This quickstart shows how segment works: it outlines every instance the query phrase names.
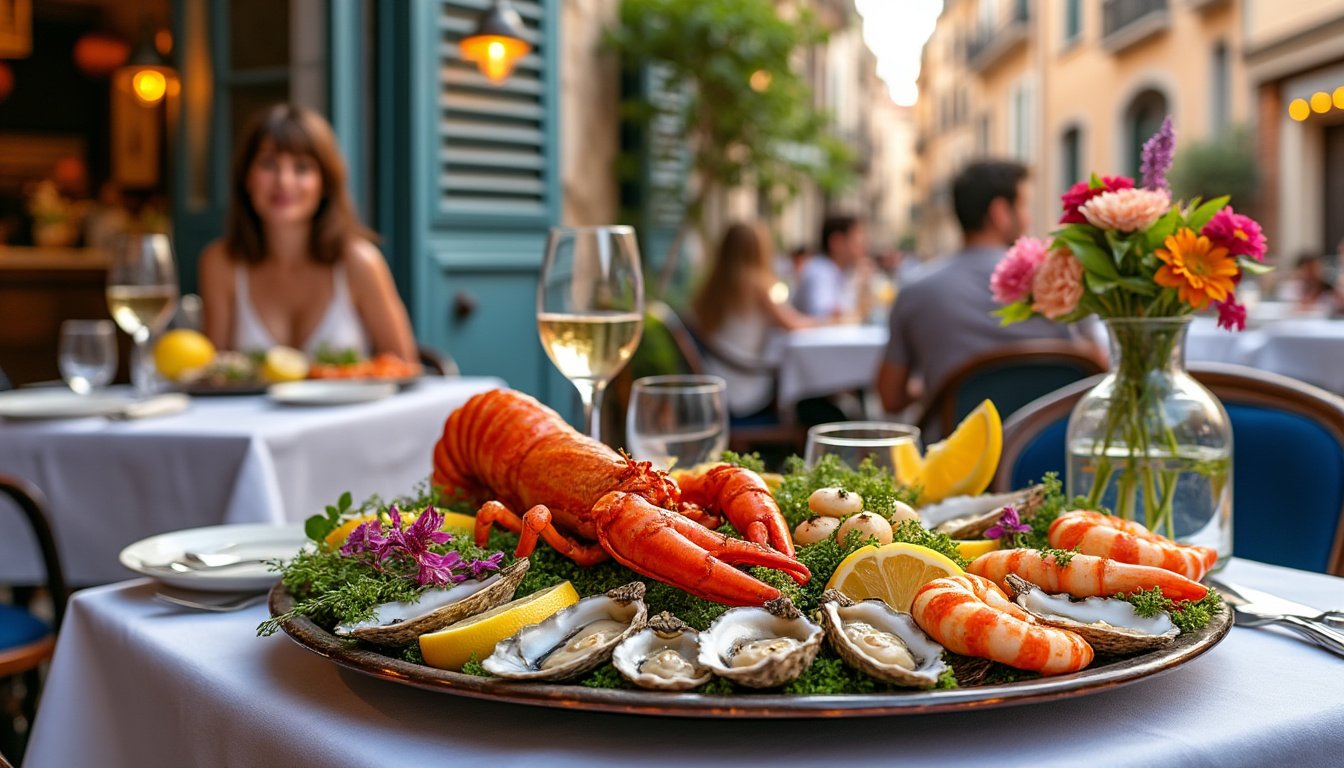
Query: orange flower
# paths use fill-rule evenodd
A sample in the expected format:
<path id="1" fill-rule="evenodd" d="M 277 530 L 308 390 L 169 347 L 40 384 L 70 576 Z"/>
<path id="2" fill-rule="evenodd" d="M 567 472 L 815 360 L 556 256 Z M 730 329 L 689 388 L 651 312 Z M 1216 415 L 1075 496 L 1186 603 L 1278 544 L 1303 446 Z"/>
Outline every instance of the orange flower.
<path id="1" fill-rule="evenodd" d="M 1198 235 L 1190 228 L 1183 228 L 1164 240 L 1165 248 L 1157 249 L 1155 254 L 1164 264 L 1157 271 L 1153 280 L 1162 287 L 1178 288 L 1179 299 L 1198 309 L 1204 309 L 1210 301 L 1224 301 L 1235 288 L 1234 278 L 1239 272 L 1238 264 L 1225 247 L 1214 247 L 1207 237 Z"/>

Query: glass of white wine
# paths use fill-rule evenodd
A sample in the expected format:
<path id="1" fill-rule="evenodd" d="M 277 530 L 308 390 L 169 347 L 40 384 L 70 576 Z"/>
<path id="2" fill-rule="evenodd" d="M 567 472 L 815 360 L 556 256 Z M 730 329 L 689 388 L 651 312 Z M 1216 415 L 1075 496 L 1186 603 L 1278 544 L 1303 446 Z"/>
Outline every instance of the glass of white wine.
<path id="1" fill-rule="evenodd" d="M 149 346 L 150 339 L 165 328 L 173 314 L 178 294 L 177 277 L 172 247 L 166 234 L 132 234 L 124 237 L 113 251 L 108 275 L 106 296 L 110 312 L 117 325 L 134 339 L 135 347 L 131 367 L 132 384 L 137 395 L 148 395 L 154 391 L 154 377 Z"/>
<path id="2" fill-rule="evenodd" d="M 543 348 L 561 373 L 575 385 L 583 404 L 585 429 L 589 435 L 601 441 L 600 420 L 602 395 L 607 384 L 627 363 L 638 344 L 642 330 L 644 302 L 640 256 L 634 229 L 628 226 L 599 226 L 595 227 L 552 227 L 538 286 L 537 313 L 539 333 Z"/>

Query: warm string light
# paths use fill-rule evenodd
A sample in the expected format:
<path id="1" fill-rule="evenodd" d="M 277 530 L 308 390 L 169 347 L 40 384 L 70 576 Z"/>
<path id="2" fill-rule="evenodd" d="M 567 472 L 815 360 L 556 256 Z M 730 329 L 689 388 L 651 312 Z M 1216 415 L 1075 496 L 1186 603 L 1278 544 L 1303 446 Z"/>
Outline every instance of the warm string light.
<path id="1" fill-rule="evenodd" d="M 1308 119 L 1313 113 L 1320 114 L 1327 114 L 1333 109 L 1344 110 L 1344 86 L 1340 86 L 1331 93 L 1323 91 L 1317 91 L 1308 98 L 1295 98 L 1288 104 L 1288 113 L 1291 119 L 1298 122 L 1302 122 Z"/>

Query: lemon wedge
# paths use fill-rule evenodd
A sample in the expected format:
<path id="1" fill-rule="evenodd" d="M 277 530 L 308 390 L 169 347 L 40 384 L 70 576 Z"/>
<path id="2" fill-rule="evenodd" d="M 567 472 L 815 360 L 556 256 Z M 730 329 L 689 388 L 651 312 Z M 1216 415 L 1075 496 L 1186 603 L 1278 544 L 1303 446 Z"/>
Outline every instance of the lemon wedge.
<path id="1" fill-rule="evenodd" d="M 989 486 L 997 470 L 1002 448 L 1002 425 L 998 412 L 991 401 L 985 400 L 963 419 L 952 434 L 942 441 L 928 447 L 922 459 L 922 466 L 917 482 L 907 482 L 910 486 L 918 485 L 923 489 L 919 499 L 921 504 L 930 504 L 955 496 L 980 494 Z"/>
<path id="2" fill-rule="evenodd" d="M 440 527 L 443 530 L 450 530 L 464 531 L 469 533 L 474 531 L 476 520 L 475 516 L 447 511 L 441 512 L 444 519 Z"/>
<path id="3" fill-rule="evenodd" d="M 1000 548 L 1000 541 L 992 539 L 981 539 L 977 540 L 958 540 L 955 542 L 961 557 L 968 561 L 972 561 L 982 555 Z"/>
<path id="4" fill-rule="evenodd" d="M 216 355 L 216 348 L 208 338 L 199 332 L 188 329 L 175 329 L 164 334 L 156 343 L 153 350 L 153 357 L 156 369 L 167 379 L 177 382 L 185 373 L 204 367 L 213 361 Z"/>
<path id="5" fill-rule="evenodd" d="M 419 647 L 426 664 L 440 669 L 459 670 L 473 655 L 482 660 L 490 655 L 499 641 L 511 636 L 524 626 L 538 623 L 565 608 L 578 602 L 579 597 L 569 580 L 455 623 L 439 631 L 422 635 L 419 639 Z"/>
<path id="6" fill-rule="evenodd" d="M 304 353 L 291 347 L 283 346 L 275 346 L 266 352 L 261 369 L 262 378 L 269 382 L 277 383 L 302 380 L 307 377 L 309 370 L 309 363 Z"/>
<path id="7" fill-rule="evenodd" d="M 962 574 L 962 569 L 946 556 L 928 548 L 908 543 L 899 542 L 881 546 L 871 545 L 856 550 L 841 562 L 827 583 L 827 589 L 835 589 L 856 601 L 871 598 L 879 598 L 898 611 L 908 612 L 918 589 L 933 579 Z"/>

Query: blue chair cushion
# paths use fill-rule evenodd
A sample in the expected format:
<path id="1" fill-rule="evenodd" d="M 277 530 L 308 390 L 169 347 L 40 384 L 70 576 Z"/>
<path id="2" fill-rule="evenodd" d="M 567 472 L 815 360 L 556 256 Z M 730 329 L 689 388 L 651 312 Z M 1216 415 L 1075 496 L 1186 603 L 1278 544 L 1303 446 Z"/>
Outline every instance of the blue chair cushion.
<path id="1" fill-rule="evenodd" d="M 38 641 L 51 632 L 50 627 L 25 610 L 12 605 L 0 604 L 0 651 L 20 647 Z"/>
<path id="2" fill-rule="evenodd" d="M 1324 427 L 1301 415 L 1249 404 L 1225 404 L 1233 427 L 1234 555 L 1259 561 L 1325 573 L 1344 501 L 1344 449 Z M 1048 470 L 1064 473 L 1067 418 L 1043 428 L 1024 448 L 1009 473 L 1014 488 L 1021 488 L 1038 481 Z"/>
<path id="3" fill-rule="evenodd" d="M 773 408 L 768 408 L 760 412 L 740 417 L 736 416 L 730 417 L 730 428 L 777 426 L 781 424 L 777 414 Z"/>

